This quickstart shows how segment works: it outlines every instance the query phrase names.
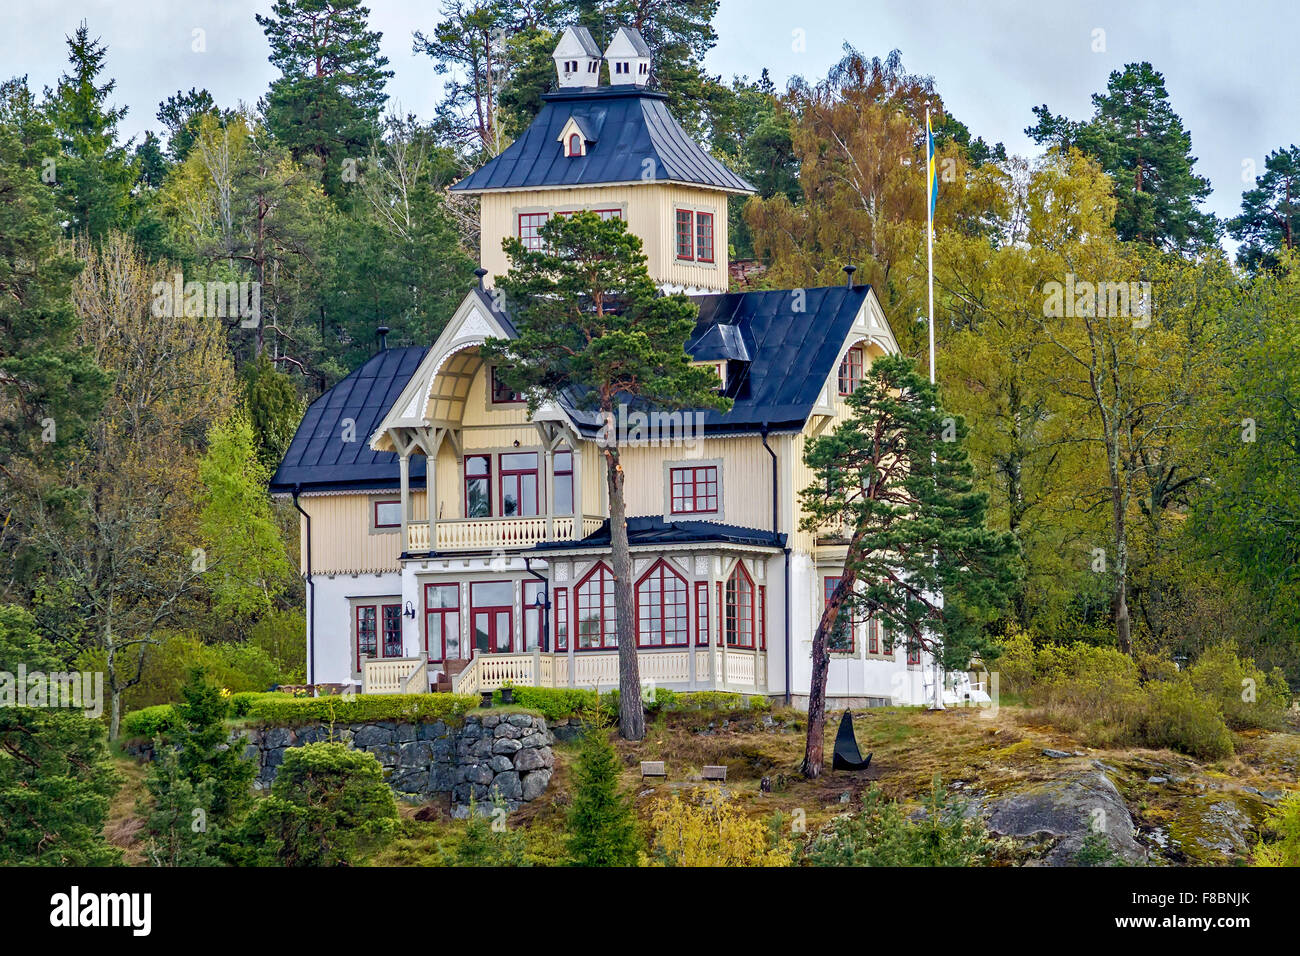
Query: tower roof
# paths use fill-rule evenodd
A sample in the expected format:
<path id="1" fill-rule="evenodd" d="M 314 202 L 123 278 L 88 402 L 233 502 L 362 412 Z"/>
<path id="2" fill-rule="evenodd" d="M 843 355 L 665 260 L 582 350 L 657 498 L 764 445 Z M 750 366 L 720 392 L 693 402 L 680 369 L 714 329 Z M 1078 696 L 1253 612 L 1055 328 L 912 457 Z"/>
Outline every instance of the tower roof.
<path id="1" fill-rule="evenodd" d="M 577 187 L 621 183 L 675 182 L 739 193 L 754 193 L 754 187 L 710 155 L 683 130 L 668 110 L 667 95 L 626 85 L 560 91 L 543 95 L 544 106 L 527 130 L 502 153 L 451 187 L 455 191 L 470 193 L 537 188 Z M 568 157 L 557 143 L 558 135 L 572 117 L 596 144 L 581 157 Z"/>

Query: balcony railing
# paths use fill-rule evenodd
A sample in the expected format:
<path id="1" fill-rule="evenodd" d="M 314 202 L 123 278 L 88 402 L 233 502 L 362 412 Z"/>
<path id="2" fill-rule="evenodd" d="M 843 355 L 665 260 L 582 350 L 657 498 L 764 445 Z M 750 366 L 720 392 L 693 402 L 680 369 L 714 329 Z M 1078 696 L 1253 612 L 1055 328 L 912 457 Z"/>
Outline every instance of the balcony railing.
<path id="1" fill-rule="evenodd" d="M 408 550 L 412 552 L 468 550 L 498 548 L 518 548 L 529 547 L 548 541 L 573 541 L 589 535 L 599 527 L 604 519 L 600 517 L 587 515 L 579 521 L 572 516 L 504 518 L 482 518 L 441 520 L 436 523 L 436 544 L 431 545 L 430 525 L 426 523 L 408 523 Z"/>
<path id="2" fill-rule="evenodd" d="M 618 655 L 616 651 L 585 651 L 546 653 L 536 651 L 528 653 L 502 654 L 476 654 L 467 667 L 454 678 L 453 689 L 459 693 L 475 693 L 497 689 L 506 684 L 516 686 L 596 688 L 607 691 L 619 685 Z M 747 649 L 711 647 L 640 651 L 638 657 L 640 680 L 645 683 L 758 694 L 767 693 L 766 652 Z"/>

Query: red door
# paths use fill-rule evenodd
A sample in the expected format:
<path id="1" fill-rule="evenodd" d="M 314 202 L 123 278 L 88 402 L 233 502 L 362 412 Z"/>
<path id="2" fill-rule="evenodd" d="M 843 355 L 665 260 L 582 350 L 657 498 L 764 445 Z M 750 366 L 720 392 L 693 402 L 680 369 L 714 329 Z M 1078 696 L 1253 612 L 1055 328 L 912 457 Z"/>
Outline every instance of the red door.
<path id="1" fill-rule="evenodd" d="M 510 653 L 513 649 L 513 606 L 514 584 L 510 582 L 476 582 L 471 585 L 471 622 L 473 630 L 474 649 L 476 653 Z"/>

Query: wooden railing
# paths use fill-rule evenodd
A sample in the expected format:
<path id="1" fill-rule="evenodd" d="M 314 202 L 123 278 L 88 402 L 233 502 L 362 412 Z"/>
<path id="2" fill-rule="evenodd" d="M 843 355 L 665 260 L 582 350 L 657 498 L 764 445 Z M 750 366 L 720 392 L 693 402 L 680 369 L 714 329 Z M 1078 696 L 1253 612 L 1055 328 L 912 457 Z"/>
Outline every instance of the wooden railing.
<path id="1" fill-rule="evenodd" d="M 530 547 L 546 541 L 572 541 L 593 533 L 601 524 L 604 518 L 587 515 L 579 521 L 572 516 L 556 516 L 551 518 L 551 532 L 547 534 L 547 517 L 450 519 L 438 521 L 436 525 L 436 544 L 431 545 L 430 524 L 424 523 L 408 523 L 408 550 L 413 552 L 492 548 Z"/>
<path id="2" fill-rule="evenodd" d="M 476 654 L 465 669 L 453 678 L 453 692 L 471 694 L 497 689 L 507 684 L 517 686 L 598 688 L 606 691 L 618 686 L 619 674 L 618 654 L 614 651 L 577 651 L 571 657 L 565 652 L 552 653 L 533 652 L 511 654 Z M 766 693 L 766 654 L 761 651 L 730 649 L 724 654 L 720 648 L 682 649 L 639 652 L 639 673 L 642 682 L 663 685 L 692 685 L 691 656 L 695 656 L 694 686 L 700 689 L 716 689 L 748 693 Z M 570 660 L 574 675 L 570 681 Z"/>
<path id="3" fill-rule="evenodd" d="M 370 659 L 363 662 L 363 693 L 370 694 L 415 693 L 427 693 L 429 689 L 429 681 L 427 669 L 427 661 L 421 657 L 397 658 Z"/>

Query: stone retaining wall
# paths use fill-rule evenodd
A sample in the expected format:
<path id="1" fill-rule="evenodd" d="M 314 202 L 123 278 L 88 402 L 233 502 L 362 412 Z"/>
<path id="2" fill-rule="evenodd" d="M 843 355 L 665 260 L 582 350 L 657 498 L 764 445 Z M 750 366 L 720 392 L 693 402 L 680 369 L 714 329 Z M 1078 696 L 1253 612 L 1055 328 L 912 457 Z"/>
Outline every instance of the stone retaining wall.
<path id="1" fill-rule="evenodd" d="M 333 725 L 316 723 L 293 727 L 251 728 L 233 737 L 232 745 L 243 742 L 245 756 L 256 761 L 259 769 L 255 784 L 258 789 L 269 788 L 289 748 L 333 739 L 376 756 L 391 787 L 400 796 L 416 801 L 450 793 L 453 816 L 467 817 L 471 795 L 482 813 L 491 813 L 493 790 L 498 791 L 510 810 L 544 795 L 554 769 L 553 738 L 543 717 L 518 713 L 467 716 L 461 726 L 438 722 L 416 724 L 390 721 Z"/>

